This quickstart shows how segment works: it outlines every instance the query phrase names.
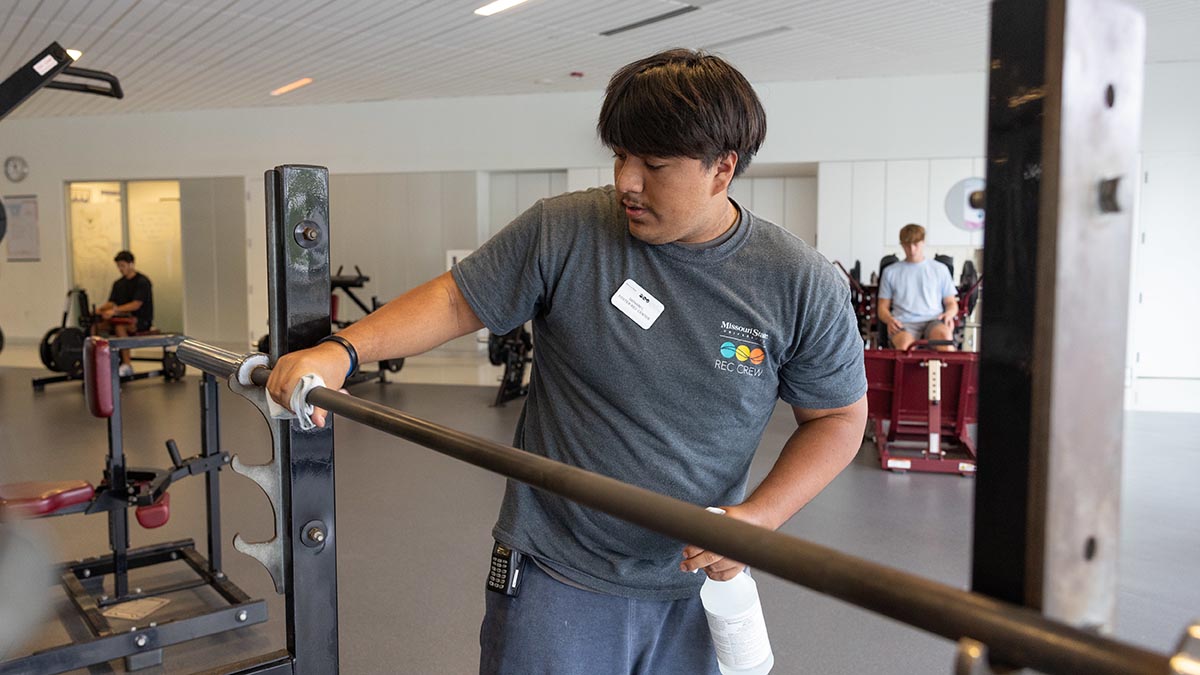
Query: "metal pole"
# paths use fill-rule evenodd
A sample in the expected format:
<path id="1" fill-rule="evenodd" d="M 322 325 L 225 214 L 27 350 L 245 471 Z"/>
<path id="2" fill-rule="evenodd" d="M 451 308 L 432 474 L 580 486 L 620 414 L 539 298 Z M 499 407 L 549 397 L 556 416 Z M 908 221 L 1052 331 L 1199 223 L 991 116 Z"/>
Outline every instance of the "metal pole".
<path id="1" fill-rule="evenodd" d="M 110 394 L 113 405 L 113 411 L 107 421 L 109 441 L 108 476 L 110 496 L 119 500 L 128 500 L 129 496 L 125 457 L 123 451 L 123 435 L 119 373 L 120 349 L 111 349 L 109 366 L 111 373 L 111 389 Z M 113 554 L 114 599 L 124 598 L 128 591 L 128 555 L 129 541 L 128 508 L 121 508 L 108 511 L 110 543 Z"/>
<path id="2" fill-rule="evenodd" d="M 1138 10 L 1114 0 L 1003 0 L 993 3 L 988 116 L 987 234 L 983 276 L 989 280 L 982 321 L 979 428 L 972 589 L 998 599 L 1034 608 L 1066 623 L 1101 628 L 1110 626 L 1115 611 L 1128 273 L 1141 104 L 1144 22 Z"/>
<path id="3" fill-rule="evenodd" d="M 297 675 L 330 675 L 339 672 L 335 506 L 332 427 L 303 432 L 295 422 L 273 420 L 282 463 L 279 508 L 282 514 L 282 531 L 276 534 L 283 548 L 287 617 L 287 641 Z M 322 167 L 288 165 L 266 172 L 269 309 L 272 354 L 282 354 L 314 346 L 330 329 L 329 209 L 328 172 Z M 209 351 L 209 359 L 225 356 Z"/>
<path id="4" fill-rule="evenodd" d="M 953 640 L 969 636 L 987 645 L 993 660 L 1030 667 L 1046 673 L 1166 673 L 1168 658 L 1140 648 L 1115 642 L 1050 620 L 1033 611 L 1015 607 L 782 534 L 705 512 L 704 508 L 451 429 L 329 389 L 319 388 L 309 394 L 308 402 L 361 423 L 559 495 L 671 537 L 710 549 L 801 585 Z"/>
<path id="5" fill-rule="evenodd" d="M 202 375 L 200 386 L 201 435 L 202 454 L 206 457 L 217 456 L 220 452 L 219 402 L 216 379 L 207 372 Z M 220 477 L 219 469 L 206 472 L 205 478 L 206 511 L 208 538 L 207 544 L 209 570 L 214 573 L 222 570 L 221 544 Z"/>
<path id="6" fill-rule="evenodd" d="M 1044 673 L 1083 673 L 1108 675 L 1168 672 L 1168 657 L 1053 621 L 1035 612 L 862 559 L 796 538 L 710 513 L 698 506 L 424 420 L 373 402 L 319 386 L 308 394 L 307 402 L 341 416 L 621 518 L 664 535 L 704 547 L 800 585 L 952 640 L 970 637 L 986 645 L 995 662 L 1032 668 Z M 222 373 L 233 373 L 244 357 L 234 355 L 218 365 Z M 258 367 L 250 375 L 253 384 L 264 386 L 271 371 Z M 190 365 L 187 354 L 181 347 L 181 359 Z"/>
<path id="7" fill-rule="evenodd" d="M 235 372 L 243 356 L 218 347 L 201 342 L 185 338 L 178 346 L 176 354 L 185 364 L 192 365 L 206 373 L 212 374 L 222 378 L 227 378 Z"/>
<path id="8" fill-rule="evenodd" d="M 204 373 L 223 379 L 227 379 L 236 373 L 247 356 L 234 353 L 190 338 L 185 338 L 178 346 L 176 354 L 182 363 L 198 368 Z"/>

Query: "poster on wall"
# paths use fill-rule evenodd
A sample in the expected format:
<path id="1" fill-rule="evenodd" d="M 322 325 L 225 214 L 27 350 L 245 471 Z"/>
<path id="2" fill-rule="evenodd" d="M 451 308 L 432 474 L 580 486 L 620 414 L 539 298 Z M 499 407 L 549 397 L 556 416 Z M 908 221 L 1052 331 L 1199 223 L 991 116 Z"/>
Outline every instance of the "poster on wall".
<path id="1" fill-rule="evenodd" d="M 7 210 L 8 230 L 5 239 L 7 243 L 7 261 L 12 262 L 40 261 L 40 246 L 39 242 L 37 197 L 32 195 L 3 196 L 4 206 Z"/>

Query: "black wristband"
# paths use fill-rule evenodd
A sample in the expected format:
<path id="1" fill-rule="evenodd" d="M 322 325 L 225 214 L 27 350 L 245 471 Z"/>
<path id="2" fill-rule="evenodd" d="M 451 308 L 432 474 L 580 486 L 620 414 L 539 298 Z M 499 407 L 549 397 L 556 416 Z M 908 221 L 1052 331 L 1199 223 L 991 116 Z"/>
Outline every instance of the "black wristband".
<path id="1" fill-rule="evenodd" d="M 339 335 L 334 334 L 325 337 L 318 341 L 317 345 L 328 342 L 334 342 L 342 346 L 348 353 L 350 360 L 350 365 L 345 377 L 347 379 L 357 373 L 359 364 L 358 354 L 356 350 L 349 340 Z"/>

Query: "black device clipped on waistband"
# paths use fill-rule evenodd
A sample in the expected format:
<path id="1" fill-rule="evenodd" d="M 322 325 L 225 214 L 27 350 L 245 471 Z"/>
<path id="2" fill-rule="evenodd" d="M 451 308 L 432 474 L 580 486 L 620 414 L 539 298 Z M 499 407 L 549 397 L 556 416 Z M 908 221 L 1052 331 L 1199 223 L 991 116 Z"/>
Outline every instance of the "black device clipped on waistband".
<path id="1" fill-rule="evenodd" d="M 490 567 L 486 585 L 487 590 L 509 596 L 517 596 L 519 589 L 520 578 L 526 559 L 525 555 L 498 542 L 495 542 L 492 553 Z"/>
<path id="2" fill-rule="evenodd" d="M 358 372 L 359 365 L 359 360 L 357 352 L 353 345 L 345 338 L 339 335 L 333 334 L 320 339 L 317 344 L 329 342 L 334 342 L 342 346 L 348 353 L 350 360 L 350 365 L 345 376 L 346 380 Z"/>

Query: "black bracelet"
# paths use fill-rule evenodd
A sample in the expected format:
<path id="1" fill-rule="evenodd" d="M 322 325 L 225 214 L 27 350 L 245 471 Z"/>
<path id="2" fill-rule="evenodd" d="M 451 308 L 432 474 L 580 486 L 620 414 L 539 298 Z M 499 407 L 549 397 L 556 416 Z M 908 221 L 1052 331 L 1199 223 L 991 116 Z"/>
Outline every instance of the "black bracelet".
<path id="1" fill-rule="evenodd" d="M 342 346 L 348 353 L 350 360 L 350 366 L 344 378 L 348 379 L 358 372 L 359 358 L 356 350 L 349 340 L 339 335 L 334 334 L 325 337 L 318 341 L 317 345 L 327 342 L 334 342 Z"/>

